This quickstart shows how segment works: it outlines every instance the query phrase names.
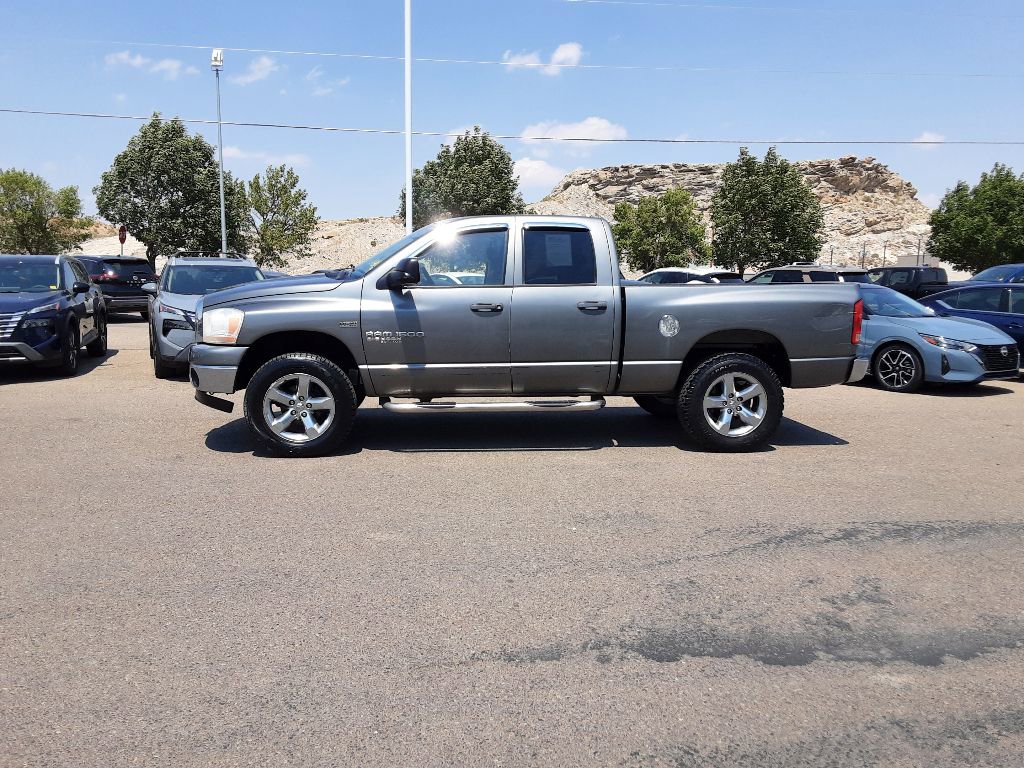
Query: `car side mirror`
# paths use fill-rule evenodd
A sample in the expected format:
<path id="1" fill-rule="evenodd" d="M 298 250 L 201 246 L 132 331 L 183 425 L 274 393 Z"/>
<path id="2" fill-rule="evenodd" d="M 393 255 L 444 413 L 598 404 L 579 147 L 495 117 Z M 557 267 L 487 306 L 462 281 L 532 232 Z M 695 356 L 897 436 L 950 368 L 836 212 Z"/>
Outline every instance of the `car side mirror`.
<path id="1" fill-rule="evenodd" d="M 157 284 L 153 281 L 144 283 L 141 287 L 141 290 L 150 295 L 155 296 L 157 292 Z"/>
<path id="2" fill-rule="evenodd" d="M 90 286 L 87 282 L 75 281 L 72 286 L 72 294 L 77 295 L 88 293 L 90 290 Z"/>
<path id="3" fill-rule="evenodd" d="M 418 258 L 414 257 L 408 257 L 401 260 L 378 280 L 377 289 L 400 290 L 408 285 L 418 284 L 421 279 L 420 268 Z"/>

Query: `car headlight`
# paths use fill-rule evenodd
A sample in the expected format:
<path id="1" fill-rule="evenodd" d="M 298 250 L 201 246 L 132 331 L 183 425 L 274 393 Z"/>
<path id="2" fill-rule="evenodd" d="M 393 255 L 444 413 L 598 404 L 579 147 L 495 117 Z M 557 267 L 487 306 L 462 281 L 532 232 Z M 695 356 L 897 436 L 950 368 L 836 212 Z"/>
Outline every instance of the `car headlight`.
<path id="1" fill-rule="evenodd" d="M 26 314 L 32 314 L 50 311 L 59 311 L 61 305 L 59 301 L 35 307 L 27 311 Z"/>
<path id="2" fill-rule="evenodd" d="M 157 311 L 161 313 L 178 315 L 184 317 L 185 313 L 181 309 L 158 302 Z"/>
<path id="3" fill-rule="evenodd" d="M 215 308 L 202 313 L 202 342 L 210 344 L 235 344 L 243 323 L 244 314 L 242 310 L 233 308 Z"/>
<path id="4" fill-rule="evenodd" d="M 953 350 L 960 350 L 970 353 L 978 351 L 978 346 L 968 342 L 945 338 L 946 337 L 925 334 L 921 333 L 920 336 L 927 342 L 942 349 Z"/>

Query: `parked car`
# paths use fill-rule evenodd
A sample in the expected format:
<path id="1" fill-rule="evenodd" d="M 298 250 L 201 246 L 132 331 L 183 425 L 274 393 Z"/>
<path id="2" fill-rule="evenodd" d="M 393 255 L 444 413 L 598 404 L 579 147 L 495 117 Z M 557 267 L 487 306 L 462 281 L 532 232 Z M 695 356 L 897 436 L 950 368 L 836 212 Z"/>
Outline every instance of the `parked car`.
<path id="1" fill-rule="evenodd" d="M 1009 379 L 1018 377 L 1019 352 L 1014 340 L 990 324 L 973 319 L 940 317 L 932 309 L 897 292 L 880 286 L 861 286 L 864 308 L 862 338 L 857 357 L 869 361 L 869 369 L 878 387 L 895 392 L 914 392 L 925 382 L 970 384 L 995 379 Z"/>
<path id="2" fill-rule="evenodd" d="M 158 279 L 148 260 L 142 258 L 107 256 L 98 257 L 82 256 L 77 258 L 88 270 L 90 278 L 102 291 L 108 313 L 132 312 L 139 311 L 144 319 L 148 310 L 148 296 L 142 289 L 143 284 Z"/>
<path id="3" fill-rule="evenodd" d="M 482 273 L 464 272 L 447 272 L 431 274 L 430 277 L 434 285 L 484 285 L 485 275 Z"/>
<path id="4" fill-rule="evenodd" d="M 868 271 L 868 277 L 872 283 L 895 290 L 914 299 L 920 299 L 930 294 L 940 292 L 948 289 L 948 277 L 945 269 L 939 267 L 925 266 L 911 266 L 907 267 L 885 267 L 875 268 Z"/>
<path id="5" fill-rule="evenodd" d="M 695 282 L 702 283 L 729 283 L 736 284 L 744 282 L 741 276 L 736 272 L 715 268 L 694 266 L 683 268 L 670 267 L 656 269 L 638 278 L 637 282 L 656 284 L 674 284 Z"/>
<path id="6" fill-rule="evenodd" d="M 1005 264 L 991 267 L 981 271 L 973 276 L 966 282 L 970 283 L 979 282 L 1014 283 L 1024 283 L 1024 264 Z"/>
<path id="7" fill-rule="evenodd" d="M 773 268 L 761 272 L 746 281 L 751 284 L 810 283 L 830 283 L 841 282 L 866 283 L 870 281 L 866 270 L 848 267 L 837 267 L 804 263 L 796 263 L 791 265 Z"/>
<path id="8" fill-rule="evenodd" d="M 262 272 L 265 279 L 273 279 L 289 277 L 291 276 L 287 273 L 271 270 L 261 269 Z"/>
<path id="9" fill-rule="evenodd" d="M 201 297 L 212 292 L 256 280 L 264 280 L 265 276 L 253 261 L 239 257 L 172 256 L 168 260 L 158 283 L 150 282 L 143 286 L 149 301 L 149 347 L 156 378 L 166 378 L 187 368 L 189 351 L 195 337 L 195 308 Z"/>
<path id="10" fill-rule="evenodd" d="M 1019 348 L 1024 349 L 1024 284 L 1012 283 L 1008 285 L 996 283 L 955 289 L 929 296 L 922 301 L 924 305 L 932 308 L 939 314 L 945 316 L 968 318 L 985 322 L 996 327 L 1013 338 Z"/>
<path id="11" fill-rule="evenodd" d="M 351 269 L 324 275 L 252 283 L 206 296 L 198 303 L 197 343 L 191 348 L 191 379 L 200 403 L 229 412 L 234 404 L 214 394 L 245 390 L 245 418 L 254 437 L 273 451 L 295 456 L 319 455 L 336 449 L 346 439 L 363 396 L 375 396 L 390 413 L 533 412 L 594 411 L 604 406 L 606 394 L 631 396 L 649 412 L 676 418 L 692 441 L 710 450 L 749 450 L 767 442 L 778 426 L 783 412 L 782 387 L 817 387 L 860 379 L 867 364 L 855 362 L 861 306 L 856 286 L 769 286 L 755 291 L 744 285 L 688 286 L 673 290 L 621 284 L 612 232 L 604 219 L 579 217 L 491 216 L 448 220 L 420 229 Z M 468 263 L 483 265 L 483 285 L 436 285 L 431 276 Z"/>
<path id="12" fill-rule="evenodd" d="M 78 369 L 80 347 L 84 344 L 90 356 L 101 357 L 107 353 L 107 313 L 102 293 L 90 280 L 85 267 L 75 259 L 62 256 L 0 255 L 0 363 L 26 363 L 41 366 L 56 366 L 64 375 L 73 375 Z"/>

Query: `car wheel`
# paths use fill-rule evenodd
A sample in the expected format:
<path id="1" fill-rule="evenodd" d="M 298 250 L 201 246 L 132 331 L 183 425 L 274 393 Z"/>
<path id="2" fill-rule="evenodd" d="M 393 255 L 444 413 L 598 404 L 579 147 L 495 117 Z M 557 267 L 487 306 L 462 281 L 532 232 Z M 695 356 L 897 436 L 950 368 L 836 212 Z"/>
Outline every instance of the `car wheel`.
<path id="1" fill-rule="evenodd" d="M 61 344 L 61 352 L 62 356 L 59 368 L 60 372 L 64 375 L 70 376 L 76 374 L 78 369 L 80 342 L 80 334 L 77 324 L 70 324 Z"/>
<path id="2" fill-rule="evenodd" d="M 102 357 L 107 354 L 108 346 L 108 329 L 105 315 L 97 315 L 98 337 L 88 344 L 86 348 L 89 355 L 93 357 Z"/>
<path id="3" fill-rule="evenodd" d="M 888 391 L 905 393 L 914 392 L 920 388 L 924 379 L 923 364 L 918 354 L 909 346 L 902 344 L 894 344 L 883 348 L 876 355 L 872 365 L 875 381 L 880 388 Z"/>
<path id="4" fill-rule="evenodd" d="M 662 418 L 677 417 L 677 398 L 673 396 L 661 396 L 646 395 L 633 397 L 638 406 L 652 415 Z"/>
<path id="5" fill-rule="evenodd" d="M 154 354 L 153 361 L 154 374 L 157 379 L 167 379 L 172 377 L 176 370 L 174 367 L 163 362 L 158 354 Z"/>
<path id="6" fill-rule="evenodd" d="M 678 418 L 687 436 L 701 447 L 709 450 L 735 452 L 755 449 L 767 442 L 775 432 L 781 420 L 784 406 L 784 396 L 780 380 L 772 368 L 756 356 L 739 353 L 730 353 L 712 357 L 693 370 L 681 389 L 677 406 Z"/>
<path id="7" fill-rule="evenodd" d="M 273 358 L 258 369 L 247 386 L 244 401 L 245 418 L 251 431 L 258 441 L 275 453 L 291 456 L 319 456 L 337 449 L 347 437 L 353 424 L 357 407 L 357 396 L 349 377 L 334 363 L 322 356 L 304 353 L 292 353 Z"/>

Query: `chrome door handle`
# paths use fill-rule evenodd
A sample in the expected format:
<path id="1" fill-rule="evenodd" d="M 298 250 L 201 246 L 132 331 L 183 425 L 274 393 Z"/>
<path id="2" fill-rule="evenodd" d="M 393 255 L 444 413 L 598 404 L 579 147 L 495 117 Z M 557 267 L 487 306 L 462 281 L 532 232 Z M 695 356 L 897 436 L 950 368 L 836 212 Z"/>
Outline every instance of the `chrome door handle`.
<path id="1" fill-rule="evenodd" d="M 481 313 L 497 313 L 503 311 L 503 304 L 495 304 L 479 303 L 477 304 L 473 304 L 470 308 L 472 312 Z"/>
<path id="2" fill-rule="evenodd" d="M 603 311 L 607 309 L 607 303 L 603 301 L 581 301 L 577 303 L 577 308 L 582 311 Z"/>

